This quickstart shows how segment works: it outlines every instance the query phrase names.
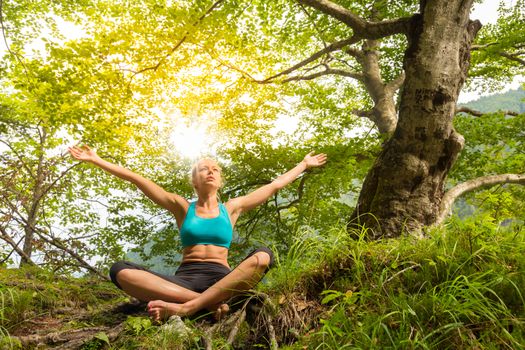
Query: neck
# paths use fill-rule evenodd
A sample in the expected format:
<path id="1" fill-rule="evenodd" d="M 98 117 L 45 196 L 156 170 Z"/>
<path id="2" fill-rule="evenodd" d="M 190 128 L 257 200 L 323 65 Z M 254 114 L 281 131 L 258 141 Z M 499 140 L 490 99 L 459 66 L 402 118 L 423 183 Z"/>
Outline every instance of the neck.
<path id="1" fill-rule="evenodd" d="M 197 205 L 204 208 L 209 209 L 211 209 L 217 207 L 219 203 L 218 204 L 218 199 L 216 191 L 212 193 L 206 193 L 204 194 L 200 193 L 198 194 Z"/>

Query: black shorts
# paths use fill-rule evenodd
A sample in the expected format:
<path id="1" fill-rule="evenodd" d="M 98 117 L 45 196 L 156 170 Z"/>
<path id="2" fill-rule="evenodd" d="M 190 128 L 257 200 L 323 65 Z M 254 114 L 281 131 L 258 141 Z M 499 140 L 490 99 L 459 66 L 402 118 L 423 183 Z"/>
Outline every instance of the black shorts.
<path id="1" fill-rule="evenodd" d="M 193 262 L 181 264 L 173 276 L 161 274 L 150 270 L 140 265 L 126 261 L 119 261 L 112 265 L 110 269 L 110 277 L 112 281 L 118 288 L 122 289 L 115 276 L 123 269 L 133 269 L 147 271 L 163 279 L 174 283 L 187 289 L 200 293 L 204 291 L 231 272 L 229 268 L 221 264 L 205 262 Z M 272 251 L 266 247 L 262 247 L 252 251 L 243 261 L 247 259 L 258 252 L 265 252 L 269 254 L 270 258 L 270 263 L 266 271 L 273 266 L 274 259 Z"/>

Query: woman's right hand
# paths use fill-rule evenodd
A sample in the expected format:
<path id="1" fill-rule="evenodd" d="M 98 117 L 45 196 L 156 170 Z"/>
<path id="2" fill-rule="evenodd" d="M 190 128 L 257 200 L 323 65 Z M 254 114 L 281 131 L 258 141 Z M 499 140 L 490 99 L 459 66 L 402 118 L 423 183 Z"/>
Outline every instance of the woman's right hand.
<path id="1" fill-rule="evenodd" d="M 67 148 L 72 157 L 78 160 L 88 162 L 93 162 L 98 156 L 95 150 L 92 150 L 89 146 L 85 145 L 81 147 L 75 146 Z"/>

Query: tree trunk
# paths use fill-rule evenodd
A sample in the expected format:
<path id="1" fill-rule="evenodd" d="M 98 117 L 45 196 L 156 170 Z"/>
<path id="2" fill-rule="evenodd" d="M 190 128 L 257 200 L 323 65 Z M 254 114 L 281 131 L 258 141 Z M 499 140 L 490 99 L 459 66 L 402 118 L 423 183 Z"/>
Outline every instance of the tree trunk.
<path id="1" fill-rule="evenodd" d="M 405 232 L 419 232 L 422 227 L 434 223 L 438 216 L 447 175 L 463 146 L 463 137 L 454 130 L 452 122 L 458 96 L 468 71 L 471 43 L 481 25 L 478 21 L 469 21 L 469 14 L 473 0 L 421 0 L 421 14 L 414 16 L 408 38 L 409 44 L 404 56 L 405 82 L 402 88 L 398 122 L 394 134 L 385 144 L 381 153 L 366 178 L 349 226 L 364 225 L 370 228 L 368 237 L 374 239 L 382 237 L 396 237 Z"/>
<path id="2" fill-rule="evenodd" d="M 21 267 L 25 264 L 29 264 L 30 262 L 28 258 L 30 259 L 33 251 L 33 245 L 35 237 L 34 228 L 37 224 L 44 188 L 45 175 L 44 174 L 44 147 L 47 136 L 46 128 L 42 128 L 40 132 L 40 144 L 39 155 L 33 192 L 30 209 L 27 216 L 27 220 L 24 226 L 24 242 L 23 249 L 24 255 L 22 255 L 19 266 Z"/>

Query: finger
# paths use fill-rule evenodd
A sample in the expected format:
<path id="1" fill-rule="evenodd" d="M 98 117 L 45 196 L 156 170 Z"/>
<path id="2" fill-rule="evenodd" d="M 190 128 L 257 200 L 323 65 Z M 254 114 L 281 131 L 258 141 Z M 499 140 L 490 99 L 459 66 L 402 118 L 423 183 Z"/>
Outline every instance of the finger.
<path id="1" fill-rule="evenodd" d="M 83 150 L 79 148 L 76 146 L 75 146 L 71 149 L 77 154 L 81 154 L 83 151 Z"/>
<path id="2" fill-rule="evenodd" d="M 75 157 L 79 156 L 78 155 L 76 151 L 72 149 L 70 149 L 68 150 L 71 155 Z"/>

